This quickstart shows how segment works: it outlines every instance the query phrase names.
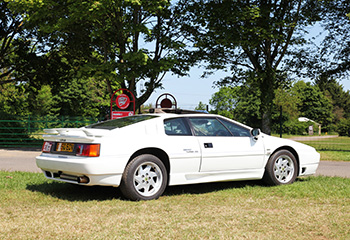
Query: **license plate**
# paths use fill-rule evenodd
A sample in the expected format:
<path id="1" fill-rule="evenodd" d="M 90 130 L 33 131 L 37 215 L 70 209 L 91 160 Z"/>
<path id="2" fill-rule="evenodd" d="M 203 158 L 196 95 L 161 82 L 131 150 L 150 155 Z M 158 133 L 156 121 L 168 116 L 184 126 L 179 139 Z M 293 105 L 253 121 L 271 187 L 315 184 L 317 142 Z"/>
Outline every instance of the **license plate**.
<path id="1" fill-rule="evenodd" d="M 56 150 L 56 151 L 69 152 L 73 152 L 74 146 L 74 144 L 72 143 L 57 143 Z"/>

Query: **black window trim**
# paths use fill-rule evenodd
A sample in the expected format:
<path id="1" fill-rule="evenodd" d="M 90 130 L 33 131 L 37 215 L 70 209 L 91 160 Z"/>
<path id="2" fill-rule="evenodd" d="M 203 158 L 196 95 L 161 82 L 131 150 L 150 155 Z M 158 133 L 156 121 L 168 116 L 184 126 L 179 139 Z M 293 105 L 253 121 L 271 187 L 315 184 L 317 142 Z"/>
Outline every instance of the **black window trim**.
<path id="1" fill-rule="evenodd" d="M 168 118 L 164 119 L 163 123 L 165 123 L 166 120 L 172 119 L 176 119 L 180 118 L 184 120 L 185 123 L 190 130 L 191 134 L 189 135 L 170 135 L 165 133 L 165 129 L 164 128 L 164 133 L 168 136 L 186 136 L 205 137 L 209 137 L 207 136 L 196 136 L 194 128 L 189 118 L 213 119 L 215 119 L 220 122 L 225 129 L 232 135 L 228 136 L 210 136 L 213 137 L 247 137 L 249 136 L 235 136 L 223 122 L 224 121 L 228 121 L 233 124 L 248 131 L 250 136 L 249 137 L 251 137 L 251 133 L 250 129 L 241 125 L 237 124 L 236 123 L 225 119 L 221 117 L 215 116 L 207 116 L 203 115 L 201 116 L 181 116 L 170 118 Z"/>
<path id="2" fill-rule="evenodd" d="M 235 136 L 226 126 L 223 122 L 224 121 L 229 121 L 220 117 L 217 117 L 217 118 L 221 123 L 222 124 L 229 130 L 232 135 L 232 136 L 237 137 L 246 137 L 248 136 Z M 230 121 L 231 123 L 235 125 L 248 131 L 250 136 L 249 137 L 252 137 L 251 132 L 252 131 L 248 128 L 243 126 Z M 223 121 L 220 120 L 222 119 Z"/>

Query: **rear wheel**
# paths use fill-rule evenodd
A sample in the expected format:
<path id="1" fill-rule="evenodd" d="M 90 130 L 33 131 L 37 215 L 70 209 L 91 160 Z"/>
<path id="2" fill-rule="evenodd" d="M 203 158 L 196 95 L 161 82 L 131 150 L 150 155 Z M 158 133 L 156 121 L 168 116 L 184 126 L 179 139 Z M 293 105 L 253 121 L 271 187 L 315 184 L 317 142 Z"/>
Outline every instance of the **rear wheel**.
<path id="1" fill-rule="evenodd" d="M 146 154 L 137 157 L 132 160 L 127 166 L 125 170 L 123 175 L 121 184 L 120 189 L 123 195 L 127 198 L 131 200 L 148 200 L 157 199 L 164 191 L 166 187 L 167 181 L 167 174 L 166 169 L 162 161 L 158 158 L 152 155 Z"/>
<path id="2" fill-rule="evenodd" d="M 266 166 L 264 175 L 263 180 L 270 185 L 277 185 L 288 184 L 292 183 L 296 180 L 298 168 L 297 162 L 295 157 L 292 153 L 287 150 L 280 150 L 272 155 L 269 160 Z"/>

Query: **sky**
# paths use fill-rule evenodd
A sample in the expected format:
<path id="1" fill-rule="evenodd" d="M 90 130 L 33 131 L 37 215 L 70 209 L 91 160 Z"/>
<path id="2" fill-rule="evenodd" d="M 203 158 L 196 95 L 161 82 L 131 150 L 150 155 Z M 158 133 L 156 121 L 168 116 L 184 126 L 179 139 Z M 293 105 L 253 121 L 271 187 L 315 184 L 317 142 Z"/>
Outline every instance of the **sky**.
<path id="1" fill-rule="evenodd" d="M 155 106 L 157 98 L 164 93 L 168 93 L 174 96 L 177 102 L 178 108 L 190 110 L 194 110 L 195 107 L 198 106 L 199 102 L 209 105 L 209 101 L 212 97 L 212 95 L 220 89 L 214 87 L 213 83 L 221 78 L 226 76 L 225 73 L 219 72 L 206 78 L 200 78 L 204 70 L 197 68 L 192 68 L 188 76 L 179 78 L 175 76 L 168 73 L 163 80 L 163 89 L 157 89 L 150 97 L 145 104 L 151 104 Z M 350 79 L 346 79 L 340 82 L 343 86 L 345 91 L 350 90 Z"/>
<path id="2" fill-rule="evenodd" d="M 174 96 L 177 102 L 178 108 L 192 110 L 201 102 L 205 104 L 209 105 L 209 101 L 213 94 L 219 90 L 218 88 L 214 88 L 214 82 L 225 76 L 222 72 L 210 76 L 206 78 L 200 78 L 204 71 L 203 69 L 196 68 L 192 68 L 188 76 L 184 77 L 178 77 L 169 73 L 165 77 L 162 82 L 163 84 L 163 89 L 157 89 L 151 96 L 145 104 L 152 104 L 155 106 L 157 98 L 164 93 L 168 93 Z"/>

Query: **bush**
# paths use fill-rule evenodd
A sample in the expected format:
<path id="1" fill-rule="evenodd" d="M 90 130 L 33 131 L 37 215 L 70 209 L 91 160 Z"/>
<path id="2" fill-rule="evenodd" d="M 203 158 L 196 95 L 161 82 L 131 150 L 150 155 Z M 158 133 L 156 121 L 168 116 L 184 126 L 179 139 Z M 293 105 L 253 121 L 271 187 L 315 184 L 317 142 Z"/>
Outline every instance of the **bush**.
<path id="1" fill-rule="evenodd" d="M 0 112 L 0 142 L 1 142 L 24 141 L 29 138 L 29 133 L 27 124 L 24 120 L 23 122 L 23 118 L 24 117 L 11 115 L 3 112 Z"/>
<path id="2" fill-rule="evenodd" d="M 308 135 L 308 129 L 310 125 L 312 125 L 314 130 L 314 134 L 318 134 L 318 125 L 315 124 L 311 122 L 300 122 L 297 120 L 291 120 L 284 122 L 282 126 L 282 131 L 284 134 L 299 135 Z"/>
<path id="3" fill-rule="evenodd" d="M 341 119 L 337 125 L 337 131 L 340 136 L 350 136 L 350 119 Z"/>

